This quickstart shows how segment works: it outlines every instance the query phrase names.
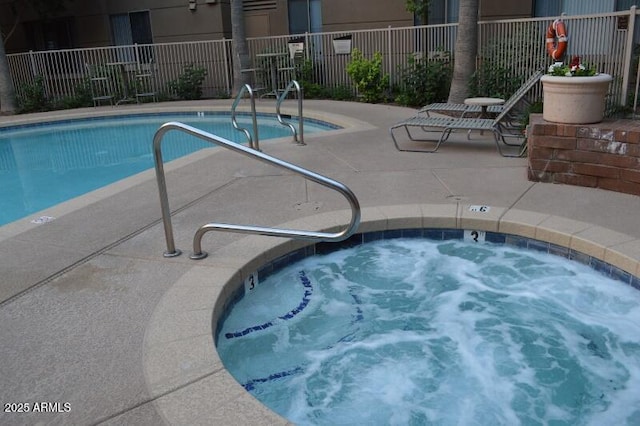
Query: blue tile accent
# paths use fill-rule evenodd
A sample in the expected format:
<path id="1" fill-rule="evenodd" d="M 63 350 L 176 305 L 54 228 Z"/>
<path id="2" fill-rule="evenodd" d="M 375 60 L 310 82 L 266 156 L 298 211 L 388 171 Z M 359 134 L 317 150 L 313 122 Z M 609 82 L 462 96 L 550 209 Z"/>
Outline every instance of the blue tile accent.
<path id="1" fill-rule="evenodd" d="M 497 233 L 488 231 L 485 235 L 485 240 L 488 242 L 499 244 L 504 244 L 506 240 L 506 235 L 501 233 Z"/>
<path id="2" fill-rule="evenodd" d="M 313 287 L 310 281 L 307 277 L 304 271 L 299 271 L 299 278 L 305 290 L 302 300 L 297 307 L 276 319 L 287 320 L 291 319 L 305 309 L 308 304 L 313 293 Z M 228 332 L 223 336 L 228 339 L 236 338 L 245 336 L 256 331 L 260 331 L 268 328 L 274 325 L 274 320 L 248 327 L 243 330 L 234 332 Z M 232 305 L 225 308 L 225 319 Z M 244 294 L 244 286 L 241 286 L 243 294 Z M 225 321 L 219 321 L 220 325 Z M 219 330 L 216 333 L 218 336 Z"/>
<path id="3" fill-rule="evenodd" d="M 302 260 L 307 257 L 307 252 L 306 248 L 302 248 L 290 253 L 288 259 L 290 263 L 295 263 Z"/>
<path id="4" fill-rule="evenodd" d="M 462 239 L 464 236 L 464 230 L 460 229 L 447 229 L 443 230 L 443 240 L 458 239 Z"/>
<path id="5" fill-rule="evenodd" d="M 506 235 L 505 240 L 505 244 L 513 246 L 520 248 L 527 248 L 529 239 L 522 237 L 511 235 Z"/>
<path id="6" fill-rule="evenodd" d="M 423 236 L 423 230 L 421 229 L 408 229 L 406 230 L 402 230 L 402 238 L 422 238 Z"/>
<path id="7" fill-rule="evenodd" d="M 595 258 L 591 257 L 590 258 L 589 266 L 590 266 L 597 271 L 607 276 L 610 276 L 611 270 L 611 265 L 605 262 Z"/>
<path id="8" fill-rule="evenodd" d="M 257 270 L 259 280 L 263 280 L 265 279 L 269 276 L 274 272 L 273 263 L 271 262 L 264 265 Z"/>
<path id="9" fill-rule="evenodd" d="M 263 378 L 253 379 L 242 385 L 246 389 L 244 390 L 250 391 L 254 389 L 257 383 L 264 383 L 275 380 L 285 377 L 301 373 L 304 371 L 301 367 L 297 367 L 294 369 L 290 370 L 272 374 L 267 377 Z"/>
<path id="10" fill-rule="evenodd" d="M 632 276 L 631 285 L 636 289 L 640 291 L 640 277 Z"/>
<path id="11" fill-rule="evenodd" d="M 632 276 L 631 274 L 616 267 L 611 265 L 610 267 L 611 269 L 610 276 L 615 279 L 627 284 L 631 285 L 632 281 Z"/>
<path id="12" fill-rule="evenodd" d="M 382 231 L 378 231 L 374 232 L 371 232 L 363 234 L 363 242 L 365 243 L 384 239 L 384 232 Z"/>
<path id="13" fill-rule="evenodd" d="M 578 252 L 572 249 L 570 249 L 569 254 L 569 259 L 573 260 L 586 265 L 590 265 L 590 256 L 580 252 Z"/>
<path id="14" fill-rule="evenodd" d="M 568 258 L 569 258 L 569 248 L 550 243 L 549 246 L 549 253 L 552 254 L 563 257 Z"/>
<path id="15" fill-rule="evenodd" d="M 345 240 L 338 242 L 334 243 L 328 242 L 324 242 L 316 243 L 316 254 L 327 254 L 332 252 L 357 246 L 362 244 L 363 240 L 363 234 L 355 234 Z"/>
<path id="16" fill-rule="evenodd" d="M 402 230 L 387 230 L 385 231 L 384 232 L 384 239 L 402 238 Z"/>
<path id="17" fill-rule="evenodd" d="M 443 230 L 441 229 L 425 229 L 423 233 L 424 237 L 430 239 L 439 241 L 443 240 Z"/>
<path id="18" fill-rule="evenodd" d="M 230 313 L 233 306 L 244 297 L 245 293 L 244 285 L 240 285 L 224 303 L 221 316 L 218 320 L 214 336 L 214 342 L 217 346 L 218 337 L 221 330 L 222 325 Z"/>
<path id="19" fill-rule="evenodd" d="M 549 243 L 541 241 L 529 239 L 527 243 L 527 248 L 536 251 L 548 253 L 549 251 Z"/>
<path id="20" fill-rule="evenodd" d="M 289 255 L 284 255 L 280 257 L 271 262 L 272 263 L 273 271 L 277 271 L 285 267 L 289 264 L 290 264 L 289 259 Z"/>

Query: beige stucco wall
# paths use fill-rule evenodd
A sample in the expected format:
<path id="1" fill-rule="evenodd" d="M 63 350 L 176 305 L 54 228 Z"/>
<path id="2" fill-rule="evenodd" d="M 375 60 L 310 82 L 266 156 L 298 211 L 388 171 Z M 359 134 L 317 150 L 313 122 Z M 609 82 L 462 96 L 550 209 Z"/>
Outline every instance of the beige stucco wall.
<path id="1" fill-rule="evenodd" d="M 77 1 L 70 3 L 64 15 L 75 17 L 75 40 L 77 47 L 107 46 L 111 44 L 109 21 L 110 14 L 149 10 L 154 43 L 218 39 L 231 37 L 230 12 L 230 0 L 218 0 L 214 3 L 208 3 L 204 0 L 196 0 L 197 7 L 195 11 L 188 10 L 189 0 L 94 0 L 90 1 Z M 413 24 L 413 15 L 405 10 L 405 0 L 322 0 L 322 10 L 323 32 L 349 30 L 409 26 Z M 288 21 L 287 0 L 277 0 L 275 9 L 246 12 L 246 32 L 248 37 L 258 37 L 288 34 Z M 481 19 L 502 19 L 531 16 L 533 0 L 480 0 Z M 6 46 L 8 53 L 24 51 L 28 49 L 25 35 L 20 25 Z M 15 19 L 8 6 L 11 0 L 0 0 L 0 25 L 6 33 Z M 22 21 L 37 20 L 37 16 L 27 13 L 22 16 Z"/>
<path id="2" fill-rule="evenodd" d="M 515 18 L 527 18 L 532 16 L 533 12 L 533 0 L 506 1 L 504 0 L 480 0 L 480 15 L 482 20 L 514 19 Z"/>
<path id="3" fill-rule="evenodd" d="M 324 0 L 322 4 L 323 31 L 329 32 L 336 31 L 377 28 L 398 27 L 410 26 L 413 25 L 413 15 L 405 10 L 405 0 L 351 0 L 329 1 Z"/>
<path id="4" fill-rule="evenodd" d="M 154 43 L 218 39 L 231 37 L 231 30 L 229 8 L 229 0 L 218 0 L 212 4 L 208 4 L 203 0 L 197 0 L 197 8 L 193 11 L 189 10 L 189 0 L 94 0 L 92 1 L 78 1 L 71 3 L 66 11 L 59 16 L 73 16 L 75 23 L 75 41 L 77 47 L 92 47 L 112 45 L 111 37 L 109 15 L 114 14 L 149 10 Z M 6 46 L 8 53 L 28 50 L 26 36 L 20 24 Z M 0 0 L 0 25 L 5 32 L 13 25 L 14 17 L 9 8 L 9 0 Z M 21 20 L 25 22 L 40 19 L 32 13 L 21 14 Z"/>

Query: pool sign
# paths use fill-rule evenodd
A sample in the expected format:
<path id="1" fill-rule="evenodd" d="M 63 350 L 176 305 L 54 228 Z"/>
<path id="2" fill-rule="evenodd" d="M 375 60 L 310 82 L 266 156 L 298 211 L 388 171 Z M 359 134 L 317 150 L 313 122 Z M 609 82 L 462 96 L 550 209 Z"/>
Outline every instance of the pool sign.
<path id="1" fill-rule="evenodd" d="M 486 237 L 486 232 L 484 231 L 470 230 L 464 230 L 464 234 L 463 237 L 464 241 L 483 242 L 484 242 Z"/>
<path id="2" fill-rule="evenodd" d="M 482 205 L 472 205 L 469 207 L 469 211 L 474 212 L 481 212 L 485 213 L 490 211 L 490 206 Z"/>
<path id="3" fill-rule="evenodd" d="M 258 279 L 258 274 L 259 273 L 255 272 L 249 275 L 244 281 L 245 290 L 245 294 L 247 294 L 253 291 L 257 287 L 259 282 Z"/>

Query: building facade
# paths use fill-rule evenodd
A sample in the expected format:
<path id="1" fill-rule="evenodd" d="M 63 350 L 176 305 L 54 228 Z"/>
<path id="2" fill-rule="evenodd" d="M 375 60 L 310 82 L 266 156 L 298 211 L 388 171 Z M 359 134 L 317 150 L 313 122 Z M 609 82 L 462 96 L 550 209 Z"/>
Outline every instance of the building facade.
<path id="1" fill-rule="evenodd" d="M 29 7 L 29 2 L 22 0 L 0 0 L 0 27 L 6 40 L 5 46 L 8 53 L 75 48 L 206 40 L 231 38 L 230 0 L 100 0 L 67 2 L 65 9 L 54 13 L 39 13 Z M 260 37 L 279 35 L 410 26 L 420 22 L 405 7 L 406 0 L 243 0 L 247 37 Z M 555 16 L 561 13 L 576 14 L 607 12 L 627 9 L 638 1 L 630 0 L 480 0 L 480 20 L 489 20 L 543 16 Z M 430 24 L 457 22 L 458 0 L 431 0 L 432 4 L 429 19 Z"/>

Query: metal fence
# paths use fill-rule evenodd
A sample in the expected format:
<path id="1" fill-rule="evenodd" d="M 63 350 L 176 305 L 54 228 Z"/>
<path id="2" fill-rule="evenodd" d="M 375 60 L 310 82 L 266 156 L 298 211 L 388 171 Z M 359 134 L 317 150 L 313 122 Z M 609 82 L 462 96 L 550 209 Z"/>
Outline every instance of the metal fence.
<path id="1" fill-rule="evenodd" d="M 159 91 L 171 94 L 168 83 L 177 79 L 189 63 L 208 71 L 202 87 L 205 98 L 230 96 L 233 79 L 231 40 L 223 40 L 31 52 L 8 55 L 10 69 L 17 95 L 24 95 L 26 86 L 41 76 L 47 97 L 54 99 L 74 95 L 80 85 L 89 75 L 91 67 L 119 64 L 127 71 L 152 68 L 156 76 L 156 84 Z M 304 43 L 304 57 L 313 63 L 314 80 L 328 88 L 343 87 L 353 91 L 353 85 L 345 69 L 352 56 L 341 52 L 345 42 L 362 51 L 365 57 L 371 57 L 374 52 L 381 52 L 383 57 L 383 72 L 388 73 L 392 84 L 402 85 L 400 69 L 408 65 L 409 56 L 414 56 L 428 60 L 439 60 L 455 51 L 457 24 L 438 25 L 304 34 L 249 39 L 248 43 L 254 68 L 266 68 L 264 53 L 279 53 L 277 68 L 285 68 L 293 58 L 288 54 L 290 43 Z M 636 8 L 632 7 L 629 11 L 592 15 L 563 17 L 569 33 L 568 57 L 577 55 L 600 71 L 614 75 L 609 97 L 617 104 L 635 104 L 637 97 L 637 60 L 633 57 L 637 38 Z M 533 70 L 552 64 L 545 50 L 545 31 L 554 18 L 522 19 L 479 22 L 478 64 L 507 66 L 515 76 L 529 75 Z"/>

